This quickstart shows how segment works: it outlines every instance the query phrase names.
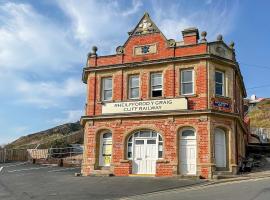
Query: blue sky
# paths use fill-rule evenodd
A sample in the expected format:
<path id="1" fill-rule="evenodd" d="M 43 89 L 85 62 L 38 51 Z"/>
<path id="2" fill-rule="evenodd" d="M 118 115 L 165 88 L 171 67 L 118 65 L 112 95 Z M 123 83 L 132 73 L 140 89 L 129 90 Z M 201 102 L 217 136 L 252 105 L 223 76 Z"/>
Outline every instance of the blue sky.
<path id="1" fill-rule="evenodd" d="M 254 93 L 261 97 L 270 97 L 270 65 L 268 61 L 270 54 L 269 26 L 270 12 L 270 1 L 264 0 L 255 3 L 251 1 L 223 0 L 169 0 L 165 1 L 159 0 L 132 0 L 128 1 L 122 0 L 38 0 L 16 0 L 12 1 L 0 0 L 0 128 L 0 144 L 7 143 L 23 135 L 42 130 L 67 122 L 73 122 L 78 120 L 82 114 L 85 102 L 85 86 L 81 81 L 82 69 L 86 61 L 86 56 L 93 45 L 97 45 L 99 55 L 110 54 L 114 53 L 116 47 L 124 43 L 128 36 L 127 32 L 135 26 L 145 11 L 149 12 L 151 17 L 168 39 L 182 40 L 181 32 L 184 28 L 197 26 L 200 31 L 207 31 L 208 42 L 214 40 L 219 33 L 223 34 L 225 42 L 234 41 L 238 60 L 240 64 L 249 96 Z"/>

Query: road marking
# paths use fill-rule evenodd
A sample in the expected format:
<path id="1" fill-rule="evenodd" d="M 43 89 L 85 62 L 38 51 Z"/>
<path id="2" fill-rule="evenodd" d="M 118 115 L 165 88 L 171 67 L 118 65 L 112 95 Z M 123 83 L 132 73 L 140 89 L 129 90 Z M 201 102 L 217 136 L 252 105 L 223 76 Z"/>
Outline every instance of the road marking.
<path id="1" fill-rule="evenodd" d="M 29 168 L 14 170 L 12 170 L 6 171 L 10 173 L 14 172 L 27 171 L 33 170 L 44 169 L 52 167 L 50 166 L 48 167 L 43 167 L 33 168 Z"/>
<path id="2" fill-rule="evenodd" d="M 2 171 L 4 167 L 0 167 L 0 173 Z"/>
<path id="3" fill-rule="evenodd" d="M 5 168 L 10 167 L 12 167 L 26 164 L 29 162 L 24 162 L 20 163 L 11 165 L 4 166 Z"/>
<path id="4" fill-rule="evenodd" d="M 81 167 L 76 167 L 74 168 L 67 168 L 63 169 L 51 170 L 47 172 L 58 172 L 63 171 L 77 169 Z"/>
<path id="5" fill-rule="evenodd" d="M 162 191 L 152 192 L 139 195 L 135 195 L 127 197 L 123 197 L 119 199 L 121 200 L 140 199 L 147 199 L 148 196 L 162 194 L 171 193 L 169 194 L 174 193 L 178 194 L 178 193 L 190 191 L 199 190 L 216 187 L 220 186 L 236 184 L 236 183 L 249 182 L 253 182 L 268 179 L 270 179 L 270 177 L 260 177 L 252 179 L 237 180 L 229 182 L 222 182 L 220 183 L 216 182 L 208 183 L 200 185 L 194 186 L 189 186 L 182 188 L 170 189 Z"/>

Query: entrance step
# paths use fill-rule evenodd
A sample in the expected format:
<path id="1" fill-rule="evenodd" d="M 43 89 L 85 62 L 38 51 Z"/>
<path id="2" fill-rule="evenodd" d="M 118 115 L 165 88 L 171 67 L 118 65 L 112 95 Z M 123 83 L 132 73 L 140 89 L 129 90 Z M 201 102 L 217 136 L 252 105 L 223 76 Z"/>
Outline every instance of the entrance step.
<path id="1" fill-rule="evenodd" d="M 234 178 L 238 176 L 229 171 L 217 171 L 213 173 L 213 179 L 221 179 Z"/>
<path id="2" fill-rule="evenodd" d="M 114 174 L 109 170 L 102 169 L 100 170 L 94 170 L 91 174 L 91 176 L 99 176 L 103 177 L 110 176 L 114 176 Z"/>

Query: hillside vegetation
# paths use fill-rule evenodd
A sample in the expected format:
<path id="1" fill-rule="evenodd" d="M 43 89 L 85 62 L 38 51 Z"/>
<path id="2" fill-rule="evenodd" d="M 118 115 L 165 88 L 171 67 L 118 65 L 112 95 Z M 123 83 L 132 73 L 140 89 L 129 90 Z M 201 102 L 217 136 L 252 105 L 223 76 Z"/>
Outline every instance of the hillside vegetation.
<path id="1" fill-rule="evenodd" d="M 21 148 L 21 149 L 25 148 L 29 149 L 38 147 L 39 148 L 62 147 L 68 146 L 71 144 L 77 143 L 82 144 L 83 142 L 83 129 L 81 125 L 80 125 L 78 121 L 77 123 L 69 123 L 65 124 L 43 131 L 27 135 L 27 136 L 20 137 L 20 138 L 7 145 L 6 144 L 6 148 Z"/>
<path id="2" fill-rule="evenodd" d="M 259 103 L 258 103 L 256 107 L 252 108 L 251 109 L 248 114 L 249 117 L 251 122 L 251 127 L 266 128 L 270 128 L 270 99 L 266 99 Z"/>

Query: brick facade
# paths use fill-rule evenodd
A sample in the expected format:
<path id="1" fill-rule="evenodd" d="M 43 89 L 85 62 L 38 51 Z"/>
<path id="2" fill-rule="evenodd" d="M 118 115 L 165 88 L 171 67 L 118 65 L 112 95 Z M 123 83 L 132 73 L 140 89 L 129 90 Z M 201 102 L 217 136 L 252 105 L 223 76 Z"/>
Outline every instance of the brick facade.
<path id="1" fill-rule="evenodd" d="M 85 128 L 85 147 L 82 171 L 83 175 L 90 175 L 96 170 L 100 170 L 99 161 L 100 157 L 100 135 L 106 131 L 112 133 L 112 153 L 109 169 L 115 176 L 127 176 L 132 174 L 133 160 L 127 158 L 127 140 L 136 130 L 153 130 L 160 134 L 163 140 L 163 157 L 156 160 L 155 176 L 172 176 L 181 175 L 179 155 L 181 129 L 192 126 L 196 134 L 196 175 L 205 178 L 212 178 L 217 170 L 215 160 L 214 134 L 216 128 L 222 129 L 226 134 L 227 167 L 219 172 L 236 173 L 241 158 L 245 156 L 245 142 L 246 128 L 243 122 L 243 98 L 246 94 L 241 74 L 237 63 L 235 59 L 233 46 L 229 46 L 222 41 L 208 42 L 199 40 L 198 30 L 194 28 L 183 30 L 183 42 L 176 42 L 172 40 L 167 40 L 150 19 L 146 13 L 126 42 L 115 55 L 105 56 L 98 56 L 96 51 L 89 54 L 87 65 L 84 69 L 83 80 L 87 85 L 87 101 L 85 115 L 80 119 Z M 119 102 L 128 102 L 159 99 L 176 99 L 183 98 L 187 99 L 187 109 L 181 110 L 133 113 L 102 114 L 102 108 L 105 104 Z M 194 92 L 190 95 L 182 95 L 181 88 L 181 71 L 185 69 L 192 69 L 194 73 Z M 152 72 L 161 72 L 163 85 L 162 97 L 151 98 L 150 77 Z M 129 86 L 129 75 L 139 75 L 139 99 L 133 100 L 128 98 Z M 101 80 L 105 77 L 112 77 L 112 101 L 103 102 L 101 94 L 102 86 Z M 215 95 L 215 79 L 213 74 L 217 69 L 224 71 L 224 87 L 226 91 L 222 97 Z M 134 47 L 156 44 L 156 52 L 143 55 L 135 55 Z M 147 28 L 143 28 L 144 19 L 151 26 Z M 222 48 L 227 53 L 223 54 L 218 48 Z M 225 58 L 224 55 L 232 55 L 232 58 Z"/>

